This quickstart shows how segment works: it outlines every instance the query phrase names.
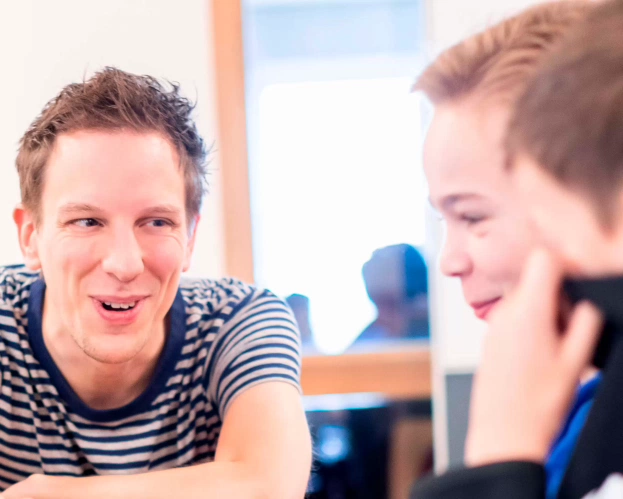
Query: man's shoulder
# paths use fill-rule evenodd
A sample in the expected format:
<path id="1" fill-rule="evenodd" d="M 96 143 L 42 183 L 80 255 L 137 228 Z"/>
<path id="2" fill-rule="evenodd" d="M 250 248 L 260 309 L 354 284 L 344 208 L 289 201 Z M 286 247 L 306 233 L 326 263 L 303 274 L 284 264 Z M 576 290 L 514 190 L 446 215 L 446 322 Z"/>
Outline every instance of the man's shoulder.
<path id="1" fill-rule="evenodd" d="M 23 265 L 8 265 L 6 266 L 0 266 L 0 303 L 4 305 L 9 305 L 28 297 L 30 291 L 30 287 L 32 283 L 40 278 L 40 273 L 30 270 Z"/>
<path id="2" fill-rule="evenodd" d="M 180 290 L 185 303 L 187 315 L 207 315 L 214 319 L 220 318 L 226 323 L 235 318 L 240 319 L 249 314 L 290 314 L 290 310 L 285 301 L 278 297 L 267 289 L 248 284 L 235 278 L 206 279 L 190 278 L 184 278 L 180 284 Z"/>
<path id="3" fill-rule="evenodd" d="M 195 313 L 199 310 L 204 310 L 212 313 L 227 307 L 235 306 L 247 300 L 259 292 L 258 288 L 252 285 L 247 284 L 235 278 L 223 278 L 217 279 L 184 277 L 180 283 L 180 290 L 186 304 L 187 309 L 193 309 Z"/>

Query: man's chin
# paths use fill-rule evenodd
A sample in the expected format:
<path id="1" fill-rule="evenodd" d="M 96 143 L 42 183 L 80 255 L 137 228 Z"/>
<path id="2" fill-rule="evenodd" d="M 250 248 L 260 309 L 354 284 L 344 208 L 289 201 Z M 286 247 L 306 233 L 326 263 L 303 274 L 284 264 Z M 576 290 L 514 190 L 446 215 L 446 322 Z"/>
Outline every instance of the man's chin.
<path id="1" fill-rule="evenodd" d="M 127 363 L 136 357 L 142 350 L 144 346 L 144 342 L 131 341 L 126 341 L 130 338 L 116 338 L 123 341 L 114 341 L 115 338 L 103 338 L 104 341 L 89 341 L 88 344 L 82 346 L 82 350 L 85 355 L 98 363 L 114 365 Z"/>

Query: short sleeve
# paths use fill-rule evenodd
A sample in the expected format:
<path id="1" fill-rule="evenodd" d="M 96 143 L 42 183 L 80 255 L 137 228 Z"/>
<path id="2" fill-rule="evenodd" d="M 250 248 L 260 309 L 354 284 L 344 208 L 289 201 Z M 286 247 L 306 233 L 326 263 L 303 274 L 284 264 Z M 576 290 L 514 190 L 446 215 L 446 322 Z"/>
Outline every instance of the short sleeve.
<path id="1" fill-rule="evenodd" d="M 267 382 L 282 382 L 295 386 L 300 392 L 301 352 L 300 334 L 291 310 L 283 300 L 266 290 L 254 290 L 236 306 L 220 329 L 215 340 L 214 358 L 211 363 L 210 382 L 208 389 L 208 396 L 216 402 L 220 416 L 223 417 L 234 398 L 249 388 Z"/>

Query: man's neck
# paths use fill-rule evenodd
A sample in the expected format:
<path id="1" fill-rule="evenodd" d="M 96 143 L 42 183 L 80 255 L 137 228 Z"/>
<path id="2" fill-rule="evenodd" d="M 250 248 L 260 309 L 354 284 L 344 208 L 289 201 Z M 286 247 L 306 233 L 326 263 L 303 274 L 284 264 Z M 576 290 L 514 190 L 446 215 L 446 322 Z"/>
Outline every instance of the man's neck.
<path id="1" fill-rule="evenodd" d="M 161 331 L 155 332 L 140 353 L 127 362 L 112 364 L 100 362 L 87 355 L 76 343 L 70 335 L 61 331 L 50 328 L 46 328 L 44 319 L 43 336 L 46 347 L 56 365 L 76 394 L 86 405 L 95 410 L 109 410 L 125 406 L 141 395 L 150 383 L 165 343 L 165 328 L 163 323 Z"/>
<path id="2" fill-rule="evenodd" d="M 108 410 L 122 407 L 130 403 L 140 396 L 148 386 L 151 380 L 157 364 L 158 356 L 151 362 L 139 362 L 135 360 L 122 364 L 102 364 L 90 358 L 83 365 L 81 369 L 77 369 L 77 364 L 65 365 L 59 365 L 57 360 L 51 352 L 53 358 L 61 371 L 80 399 L 89 407 L 96 410 Z"/>

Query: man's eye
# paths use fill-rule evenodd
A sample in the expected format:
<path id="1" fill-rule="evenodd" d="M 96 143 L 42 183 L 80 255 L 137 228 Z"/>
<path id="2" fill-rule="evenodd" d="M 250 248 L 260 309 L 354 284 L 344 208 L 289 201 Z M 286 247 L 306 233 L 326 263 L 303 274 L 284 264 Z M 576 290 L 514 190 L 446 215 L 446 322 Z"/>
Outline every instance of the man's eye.
<path id="1" fill-rule="evenodd" d="M 99 225 L 98 221 L 92 218 L 84 218 L 86 219 L 81 219 L 73 221 L 72 224 L 83 228 L 89 228 L 94 227 Z"/>
<path id="2" fill-rule="evenodd" d="M 148 222 L 154 227 L 160 228 L 165 227 L 169 227 L 175 225 L 171 221 L 164 219 L 155 219 Z"/>

